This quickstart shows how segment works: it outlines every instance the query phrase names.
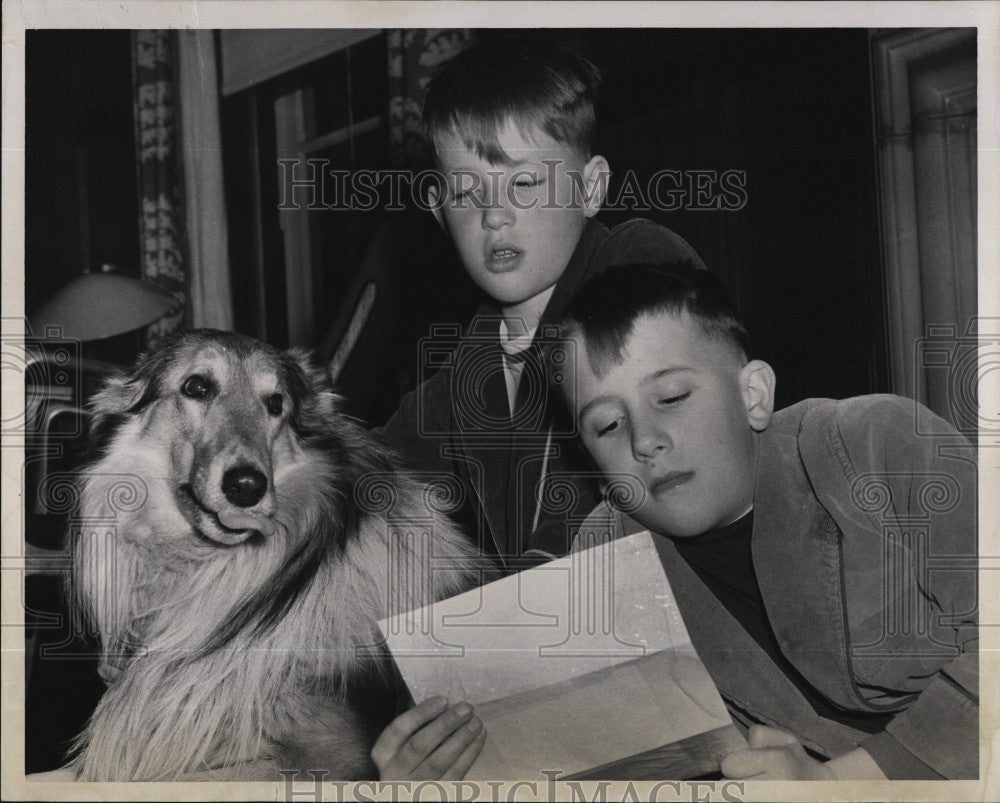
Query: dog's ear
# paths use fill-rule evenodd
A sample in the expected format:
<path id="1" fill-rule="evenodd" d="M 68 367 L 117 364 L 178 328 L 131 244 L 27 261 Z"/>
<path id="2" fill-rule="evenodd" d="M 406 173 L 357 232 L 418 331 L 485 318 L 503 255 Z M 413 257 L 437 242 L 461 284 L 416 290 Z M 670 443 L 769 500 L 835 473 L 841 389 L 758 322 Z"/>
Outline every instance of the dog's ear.
<path id="1" fill-rule="evenodd" d="M 286 352 L 288 357 L 296 364 L 306 378 L 313 392 L 320 393 L 325 391 L 332 392 L 332 385 L 328 373 L 317 365 L 314 352 L 301 348 L 291 348 Z"/>
<path id="2" fill-rule="evenodd" d="M 89 415 L 89 432 L 92 447 L 100 447 L 105 444 L 110 435 L 142 397 L 143 389 L 133 376 L 122 373 L 115 373 L 106 378 L 102 386 L 90 399 L 87 406 Z"/>
<path id="3" fill-rule="evenodd" d="M 140 412 L 160 395 L 160 382 L 165 363 L 162 351 L 142 355 L 130 372 L 116 372 L 109 375 L 88 403 L 91 444 L 94 448 L 105 444 L 109 435 L 127 415 Z"/>
<path id="4" fill-rule="evenodd" d="M 285 353 L 288 378 L 291 386 L 290 391 L 294 399 L 293 426 L 302 430 L 318 430 L 323 424 L 338 414 L 339 406 L 339 398 L 334 391 L 328 373 L 316 363 L 312 352 L 304 349 L 292 348 Z"/>

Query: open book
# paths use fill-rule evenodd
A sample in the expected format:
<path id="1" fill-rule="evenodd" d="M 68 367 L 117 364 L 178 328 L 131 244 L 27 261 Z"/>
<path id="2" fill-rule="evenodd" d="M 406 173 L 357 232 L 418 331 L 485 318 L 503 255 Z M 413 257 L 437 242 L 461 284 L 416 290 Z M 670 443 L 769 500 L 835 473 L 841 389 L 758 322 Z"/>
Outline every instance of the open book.
<path id="1" fill-rule="evenodd" d="M 438 694 L 473 704 L 488 733 L 483 752 L 465 777 L 475 780 L 542 779 L 544 773 L 576 778 L 686 779 L 716 773 L 722 756 L 746 744 L 732 723 L 717 690 L 692 645 L 649 533 L 641 533 L 588 549 L 379 623 L 390 649 L 416 702 Z"/>

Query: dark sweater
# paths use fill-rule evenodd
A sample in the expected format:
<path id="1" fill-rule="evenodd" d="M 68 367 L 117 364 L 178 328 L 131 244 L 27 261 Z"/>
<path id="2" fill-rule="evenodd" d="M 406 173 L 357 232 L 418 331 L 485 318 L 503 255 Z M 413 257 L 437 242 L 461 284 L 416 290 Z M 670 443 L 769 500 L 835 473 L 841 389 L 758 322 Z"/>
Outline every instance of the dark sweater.
<path id="1" fill-rule="evenodd" d="M 416 469 L 461 480 L 464 502 L 457 516 L 483 551 L 497 555 L 507 570 L 514 571 L 567 553 L 577 527 L 600 500 L 597 475 L 577 440 L 560 398 L 546 383 L 539 358 L 555 341 L 551 326 L 584 282 L 608 268 L 639 262 L 704 266 L 694 250 L 674 232 L 647 220 L 633 219 L 610 230 L 590 218 L 541 318 L 532 346 L 535 358 L 522 372 L 512 416 L 507 396 L 499 344 L 500 309 L 490 300 L 483 304 L 457 344 L 442 343 L 441 354 L 456 346 L 437 373 L 402 400 L 398 411 L 377 434 L 400 452 Z"/>

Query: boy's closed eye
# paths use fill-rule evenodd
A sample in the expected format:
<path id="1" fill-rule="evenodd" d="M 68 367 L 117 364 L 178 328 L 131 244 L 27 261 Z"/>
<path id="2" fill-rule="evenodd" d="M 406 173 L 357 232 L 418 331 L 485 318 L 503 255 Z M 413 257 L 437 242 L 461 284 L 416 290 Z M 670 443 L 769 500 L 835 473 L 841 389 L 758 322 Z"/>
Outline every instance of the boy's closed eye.
<path id="1" fill-rule="evenodd" d="M 485 204 L 485 200 L 481 191 L 483 185 L 474 183 L 470 185 L 459 185 L 452 188 L 450 194 L 453 200 L 457 202 L 468 200 L 472 201 L 479 205 Z M 527 190 L 545 186 L 546 180 L 532 173 L 519 173 L 512 183 L 514 188 L 518 190 Z"/>
<path id="2" fill-rule="evenodd" d="M 594 439 L 604 438 L 624 432 L 628 424 L 628 415 L 624 410 L 612 408 L 606 408 L 592 411 L 581 420 L 583 435 Z"/>
<path id="3" fill-rule="evenodd" d="M 621 429 L 624 422 L 622 417 L 604 425 L 598 425 L 596 435 L 599 438 L 610 434 Z"/>
<path id="4" fill-rule="evenodd" d="M 584 435 L 593 438 L 600 438 L 623 430 L 626 422 L 626 416 L 624 411 L 612 408 L 592 409 L 581 417 L 581 430 Z"/>
<path id="5" fill-rule="evenodd" d="M 661 394 L 658 403 L 661 406 L 676 406 L 691 396 L 692 392 L 693 391 L 689 390 L 681 393 L 675 393 Z"/>
<path id="6" fill-rule="evenodd" d="M 520 188 L 530 188 L 545 185 L 545 179 L 533 173 L 519 173 L 514 180 L 514 186 Z"/>
<path id="7" fill-rule="evenodd" d="M 625 415 L 611 413 L 604 415 L 590 413 L 586 418 L 586 427 L 594 438 L 601 438 L 613 434 L 622 430 L 625 423 Z M 666 393 L 660 393 L 654 396 L 654 404 L 661 409 L 677 408 L 693 394 L 693 388 L 682 392 L 671 391 Z"/>
<path id="8" fill-rule="evenodd" d="M 513 176 L 509 186 L 508 196 L 512 200 L 519 199 L 523 203 L 527 203 L 527 199 L 535 197 L 546 183 L 544 177 L 539 176 L 537 173 L 521 171 Z"/>

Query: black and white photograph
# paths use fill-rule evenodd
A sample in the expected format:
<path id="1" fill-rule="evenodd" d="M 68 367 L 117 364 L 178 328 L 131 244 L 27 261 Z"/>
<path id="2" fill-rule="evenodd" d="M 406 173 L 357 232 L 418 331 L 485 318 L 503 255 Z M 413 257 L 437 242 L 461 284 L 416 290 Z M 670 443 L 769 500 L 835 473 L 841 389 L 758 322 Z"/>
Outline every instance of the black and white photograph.
<path id="1" fill-rule="evenodd" d="M 3 736 L 3 800 L 540 801 L 994 800 L 1000 796 L 998 481 L 1000 477 L 1000 3 L 175 2 L 23 2 L 3 4 Z"/>

